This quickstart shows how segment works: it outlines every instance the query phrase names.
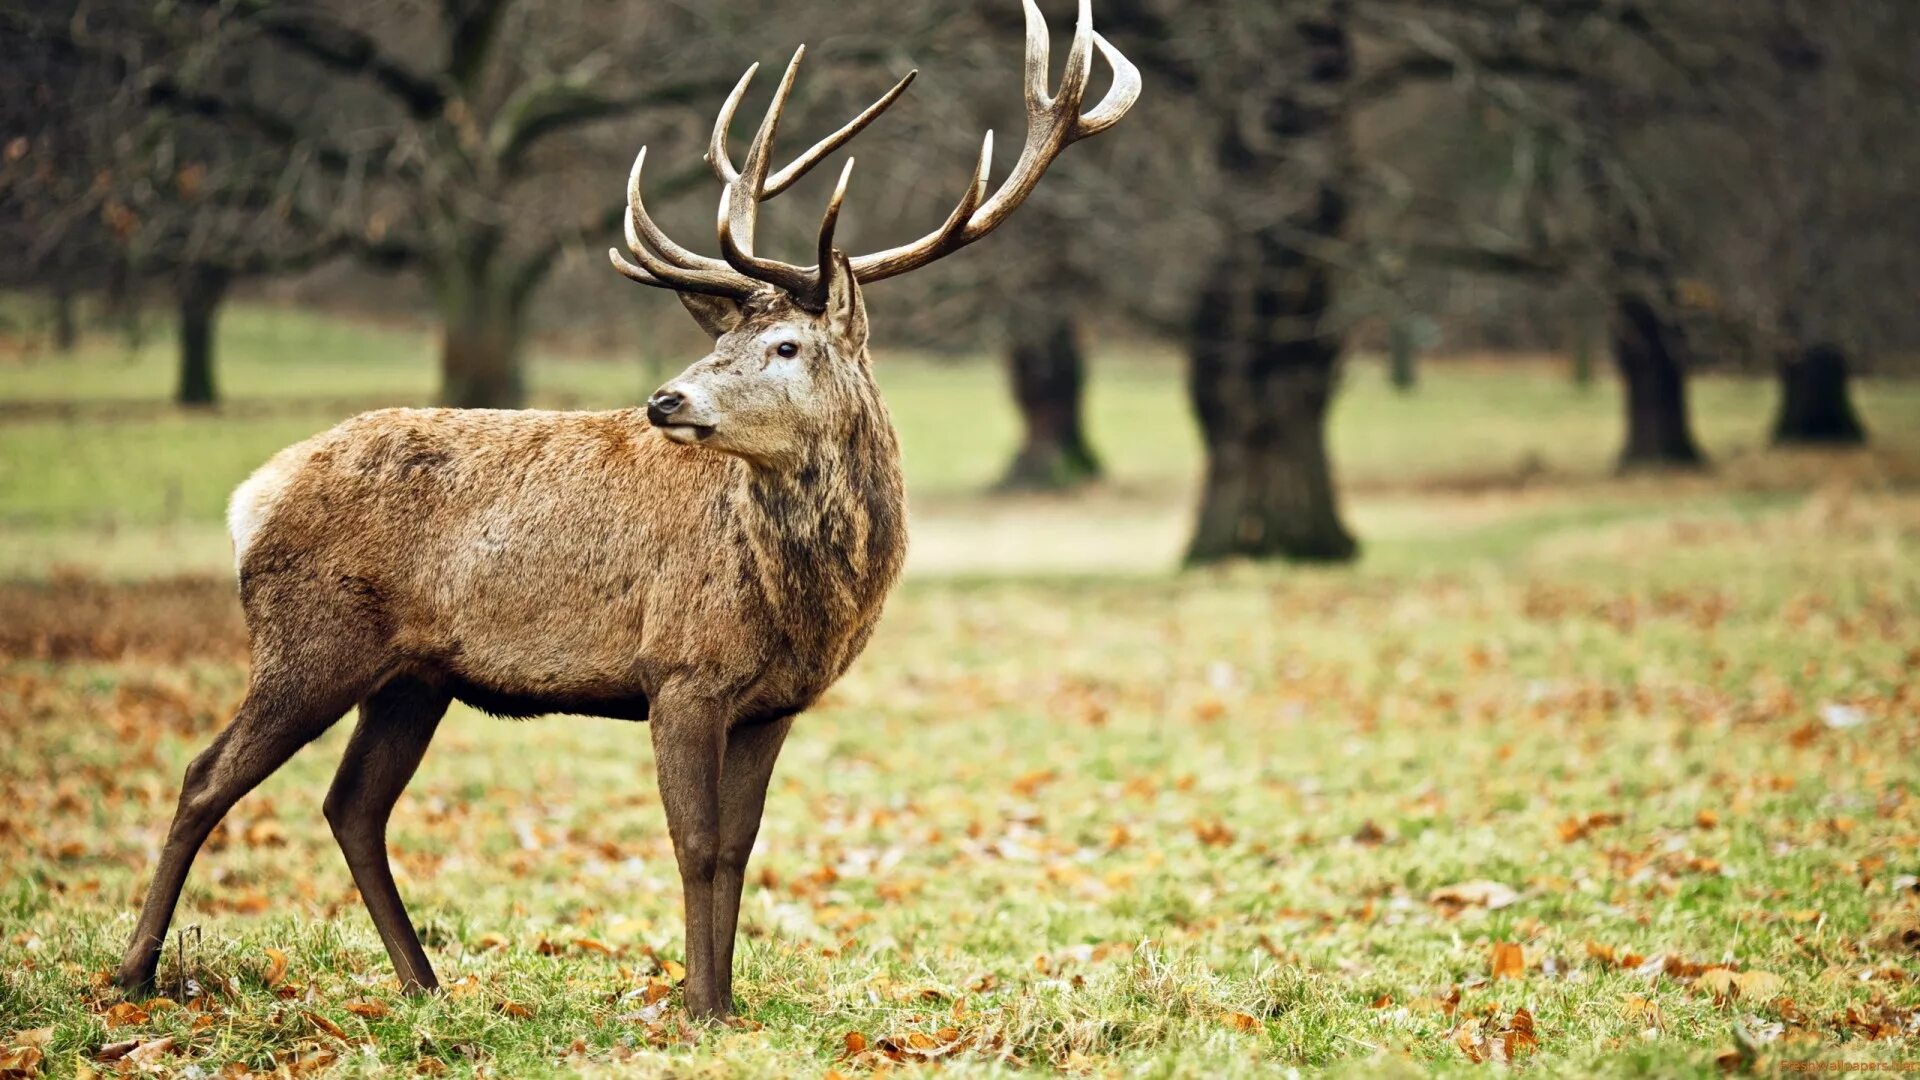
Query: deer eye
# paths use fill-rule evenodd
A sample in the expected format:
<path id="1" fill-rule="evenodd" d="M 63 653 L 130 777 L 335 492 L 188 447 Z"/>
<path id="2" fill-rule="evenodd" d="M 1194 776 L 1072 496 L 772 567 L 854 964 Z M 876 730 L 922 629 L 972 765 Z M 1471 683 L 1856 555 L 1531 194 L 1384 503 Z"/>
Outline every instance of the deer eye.
<path id="1" fill-rule="evenodd" d="M 799 347 L 795 342 L 788 341 L 779 343 L 775 348 L 775 352 L 780 356 L 784 358 L 791 358 L 797 355 L 799 351 Z"/>

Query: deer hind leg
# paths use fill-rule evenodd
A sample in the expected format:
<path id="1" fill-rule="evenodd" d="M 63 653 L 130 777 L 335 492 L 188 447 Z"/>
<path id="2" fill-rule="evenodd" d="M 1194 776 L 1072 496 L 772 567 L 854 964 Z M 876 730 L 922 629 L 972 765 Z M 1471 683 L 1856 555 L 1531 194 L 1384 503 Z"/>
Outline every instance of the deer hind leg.
<path id="1" fill-rule="evenodd" d="M 414 774 L 451 700 L 445 691 L 417 679 L 402 677 L 389 682 L 362 703 L 358 722 L 325 802 L 325 813 L 356 884 L 393 963 L 403 987 L 411 991 L 436 989 L 438 982 L 396 888 L 386 849 L 386 829 L 393 806 Z"/>
<path id="2" fill-rule="evenodd" d="M 718 1006 L 722 1016 L 733 1013 L 732 970 L 737 922 L 747 865 L 761 822 L 767 788 L 777 758 L 794 718 L 790 716 L 768 722 L 733 728 L 728 735 L 720 785 L 720 821 L 713 890 L 714 913 L 712 931 L 713 968 L 718 986 Z"/>
<path id="3" fill-rule="evenodd" d="M 152 983 L 165 937 L 192 863 L 208 836 L 238 800 L 284 764 L 296 751 L 326 731 L 380 676 L 375 650 L 356 640 L 349 648 L 326 636 L 306 636 L 303 626 L 303 639 L 289 635 L 255 635 L 290 641 L 305 639 L 306 644 L 298 656 L 273 649 L 270 644 L 254 649 L 254 676 L 235 718 L 187 768 L 177 809 L 116 981 L 128 990 Z"/>

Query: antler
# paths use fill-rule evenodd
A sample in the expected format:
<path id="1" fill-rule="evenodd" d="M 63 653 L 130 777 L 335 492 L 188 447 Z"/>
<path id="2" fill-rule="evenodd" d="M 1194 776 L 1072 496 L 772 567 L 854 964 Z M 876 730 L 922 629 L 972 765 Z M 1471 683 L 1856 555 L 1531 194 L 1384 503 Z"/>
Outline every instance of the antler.
<path id="1" fill-rule="evenodd" d="M 700 255 L 673 242 L 646 214 L 640 189 L 645 147 L 636 159 L 629 179 L 626 242 L 638 266 L 611 248 L 612 263 L 622 274 L 643 284 L 742 299 L 770 285 L 786 292 L 805 308 L 824 308 L 833 260 L 833 237 L 853 162 L 844 167 L 819 229 L 817 264 L 803 267 L 759 256 L 753 250 L 759 204 L 780 194 L 870 124 L 903 93 L 918 72 L 912 72 L 848 123 L 807 150 L 787 166 L 769 174 L 773 138 L 804 54 L 804 45 L 794 53 L 740 169 L 734 166 L 725 146 L 732 119 L 759 65 L 750 66 L 723 104 L 714 127 L 706 158 L 723 187 L 716 224 L 723 260 Z M 1046 22 L 1033 0 L 1023 0 L 1028 38 L 1026 61 L 1027 140 L 1010 176 L 989 199 L 986 192 L 994 137 L 988 132 L 967 190 L 941 227 L 912 243 L 850 260 L 853 276 L 860 282 L 880 280 L 924 266 L 989 234 L 1020 206 L 1065 146 L 1111 127 L 1132 107 L 1142 87 L 1138 69 L 1091 27 L 1091 0 L 1080 0 L 1077 27 L 1058 94 L 1048 94 L 1050 45 Z M 1091 78 L 1093 48 L 1097 47 L 1114 72 L 1113 84 L 1100 103 L 1084 115 L 1079 109 Z"/>
<path id="2" fill-rule="evenodd" d="M 1080 0 L 1076 27 L 1058 94 L 1048 95 L 1050 44 L 1046 21 L 1033 0 L 1024 0 L 1027 34 L 1025 94 L 1028 114 L 1027 141 L 1009 177 L 990 198 L 985 194 L 993 147 L 992 131 L 987 132 L 971 180 L 953 211 L 939 228 L 911 243 L 851 260 L 855 278 L 863 283 L 885 279 L 922 267 L 990 234 L 1025 201 L 1054 160 L 1070 144 L 1105 130 L 1120 120 L 1136 101 L 1142 88 L 1139 70 L 1091 26 L 1091 0 Z M 1088 113 L 1079 112 L 1091 75 L 1093 46 L 1097 48 L 1113 71 L 1114 81 L 1104 98 Z"/>

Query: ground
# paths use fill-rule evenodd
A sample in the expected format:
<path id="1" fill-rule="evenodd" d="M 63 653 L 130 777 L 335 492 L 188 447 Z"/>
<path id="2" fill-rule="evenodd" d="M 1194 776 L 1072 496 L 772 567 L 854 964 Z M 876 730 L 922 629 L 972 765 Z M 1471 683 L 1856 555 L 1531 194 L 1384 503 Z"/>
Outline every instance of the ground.
<path id="1" fill-rule="evenodd" d="M 125 1001 L 107 983 L 189 759 L 226 720 L 245 683 L 245 654 L 218 517 L 224 492 L 275 449 L 360 406 L 423 396 L 427 374 L 418 337 L 251 308 L 227 326 L 229 406 L 215 416 L 165 408 L 165 355 L 98 344 L 79 359 L 0 359 L 0 601 L 0 1065 L 63 1075 L 122 1071 L 514 1076 L 608 1072 L 856 1076 L 930 1068 L 966 1075 L 1044 1068 L 1096 1075 L 1479 1072 L 1498 1059 L 1539 1075 L 1669 1075 L 1914 1063 L 1920 921 L 1920 387 L 1870 383 L 1860 401 L 1877 446 L 1869 454 L 1779 456 L 1762 451 L 1771 392 L 1763 382 L 1704 379 L 1696 404 L 1717 471 L 1705 478 L 1611 480 L 1618 402 L 1610 387 L 1574 388 L 1555 365 L 1435 364 L 1408 399 L 1356 363 L 1334 423 L 1335 452 L 1368 556 L 1353 569 L 1253 567 L 1174 573 L 1198 450 L 1165 358 L 1120 354 L 1094 371 L 1092 434 L 1116 475 L 1104 491 L 1069 501 L 983 499 L 1014 438 L 992 367 L 881 354 L 883 380 L 904 435 L 915 504 L 914 563 L 866 657 L 796 730 L 776 777 L 745 906 L 735 1026 L 691 1028 L 679 1018 L 679 894 L 642 729 L 566 716 L 506 723 L 456 708 L 396 815 L 391 841 L 401 885 L 449 992 L 403 997 L 317 809 L 346 732 L 341 724 L 240 805 L 194 869 L 154 996 Z M 643 387 L 634 367 L 553 356 L 536 368 L 535 391 L 549 403 L 631 402 Z"/>

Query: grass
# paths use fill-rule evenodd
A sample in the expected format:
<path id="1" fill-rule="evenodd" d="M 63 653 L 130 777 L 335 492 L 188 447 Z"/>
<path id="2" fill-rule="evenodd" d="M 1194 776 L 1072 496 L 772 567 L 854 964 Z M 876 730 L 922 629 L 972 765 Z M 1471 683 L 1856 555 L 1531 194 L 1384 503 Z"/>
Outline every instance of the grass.
<path id="1" fill-rule="evenodd" d="M 161 1000 L 125 1003 L 101 978 L 117 961 L 186 761 L 227 718 L 246 676 L 233 639 L 164 663 L 100 646 L 56 662 L 26 651 L 0 662 L 0 1039 L 57 1075 L 125 1067 L 367 1075 L 875 1075 L 930 1060 L 965 1076 L 1045 1069 L 1094 1075 L 1471 1074 L 1497 1053 L 1535 1075 L 1672 1076 L 1911 1063 L 1920 925 L 1920 495 L 1903 485 L 1917 399 L 1911 388 L 1875 385 L 1861 402 L 1886 447 L 1876 456 L 1781 458 L 1738 450 L 1763 428 L 1765 388 L 1727 381 L 1702 388 L 1701 427 L 1724 467 L 1712 479 L 1604 481 L 1614 400 L 1562 386 L 1552 374 L 1438 370 L 1410 401 L 1357 376 L 1340 409 L 1335 441 L 1369 559 L 1341 571 L 1251 567 L 1168 575 L 1194 452 L 1184 418 L 1163 416 L 1175 376 L 1142 359 L 1095 373 L 1094 429 L 1117 474 L 1111 490 L 1072 502 L 976 499 L 1009 437 L 989 372 L 908 358 L 888 368 L 888 390 L 910 450 L 923 556 L 861 663 L 796 730 L 776 778 L 745 907 L 739 1027 L 690 1029 L 677 1016 L 678 894 L 644 730 L 607 720 L 495 721 L 457 707 L 397 812 L 391 840 L 401 884 L 449 993 L 404 998 L 317 810 L 346 730 L 331 731 L 239 806 L 195 869 L 161 971 Z M 0 440 L 66 481 L 8 466 L 5 507 L 16 536 L 94 538 L 91 553 L 51 540 L 8 572 L 44 578 L 60 560 L 94 574 L 137 576 L 191 566 L 227 483 L 305 412 L 255 420 L 151 415 L 132 426 L 76 410 L 71 420 L 0 419 Z M 167 475 L 182 476 L 174 511 L 141 500 Z M 1545 476 L 1497 484 L 1532 453 L 1548 462 Z M 142 447 L 138 458 L 76 449 L 93 441 Z M 99 1060 L 133 1042 L 134 1067 Z M 173 529 L 180 549 L 146 550 Z"/>

